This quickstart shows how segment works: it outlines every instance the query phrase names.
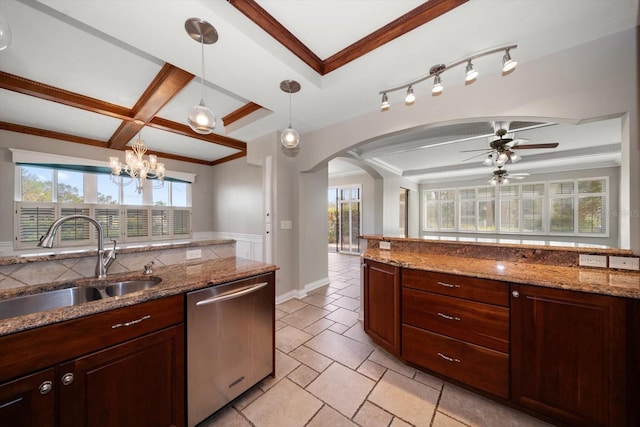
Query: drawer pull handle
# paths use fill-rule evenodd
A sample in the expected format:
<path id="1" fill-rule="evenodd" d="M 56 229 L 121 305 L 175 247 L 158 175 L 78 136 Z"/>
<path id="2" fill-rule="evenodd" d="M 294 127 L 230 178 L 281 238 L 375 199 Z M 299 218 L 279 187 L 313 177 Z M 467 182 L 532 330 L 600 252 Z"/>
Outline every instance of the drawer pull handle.
<path id="1" fill-rule="evenodd" d="M 450 357 L 443 354 L 439 352 L 438 351 L 437 355 L 446 360 L 450 362 L 460 363 L 461 362 L 459 359 Z"/>
<path id="2" fill-rule="evenodd" d="M 39 387 L 39 393 L 42 395 L 44 395 L 48 393 L 53 389 L 53 385 L 51 381 L 44 381 Z"/>
<path id="3" fill-rule="evenodd" d="M 147 320 L 151 318 L 151 316 L 150 315 L 146 315 L 138 319 L 123 323 L 116 324 L 111 326 L 113 330 L 114 329 L 122 327 L 128 327 L 139 323 L 145 320 Z"/>
<path id="4" fill-rule="evenodd" d="M 444 282 L 442 282 L 438 281 L 437 284 L 438 284 L 445 287 L 450 288 L 459 288 L 462 286 L 457 284 L 452 284 Z"/>
<path id="5" fill-rule="evenodd" d="M 74 374 L 72 373 L 67 373 L 63 375 L 61 379 L 63 385 L 67 386 L 73 383 L 74 381 Z"/>
<path id="6" fill-rule="evenodd" d="M 460 318 L 456 316 L 452 316 L 439 312 L 438 311 L 437 315 L 445 319 L 450 320 L 460 321 L 461 320 Z"/>

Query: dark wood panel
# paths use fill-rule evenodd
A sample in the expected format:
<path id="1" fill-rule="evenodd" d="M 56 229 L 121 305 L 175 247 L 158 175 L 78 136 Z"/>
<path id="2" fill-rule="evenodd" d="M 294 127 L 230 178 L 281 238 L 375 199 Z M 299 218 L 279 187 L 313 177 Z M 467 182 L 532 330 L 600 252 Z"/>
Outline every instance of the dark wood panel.
<path id="1" fill-rule="evenodd" d="M 53 388 L 54 378 L 54 369 L 50 369 L 0 385 L 0 425 L 15 427 L 52 427 L 56 425 L 55 412 L 55 388 Z M 52 386 L 51 390 L 44 394 L 39 391 L 45 382 L 49 382 Z"/>
<path id="2" fill-rule="evenodd" d="M 0 337 L 0 348 L 11 348 L 13 352 L 0 352 L 0 382 L 56 364 L 101 348 L 131 339 L 170 325 L 182 323 L 184 318 L 183 295 L 173 296 L 113 310 L 89 316 Z M 132 325 L 114 328 L 111 326 L 144 319 Z"/>
<path id="3" fill-rule="evenodd" d="M 226 127 L 227 126 L 234 122 L 239 120 L 249 115 L 254 112 L 264 108 L 254 102 L 250 102 L 228 114 L 221 119 Z"/>
<path id="4" fill-rule="evenodd" d="M 402 356 L 406 361 L 505 399 L 509 398 L 509 356 L 506 354 L 411 326 L 402 324 Z"/>
<path id="5" fill-rule="evenodd" d="M 509 308 L 487 304 L 406 288 L 402 289 L 402 322 L 414 326 L 453 337 L 505 353 L 509 353 Z"/>
<path id="6" fill-rule="evenodd" d="M 411 269 L 402 269 L 402 286 L 471 300 L 507 307 L 509 306 L 509 287 L 508 283 L 485 279 L 419 270 Z"/>
<path id="7" fill-rule="evenodd" d="M 400 352 L 400 288 L 399 281 L 400 273 L 398 267 L 366 260 L 364 268 L 364 328 L 374 341 L 392 354 L 399 356 Z"/>
<path id="8" fill-rule="evenodd" d="M 511 333 L 512 353 L 512 400 L 521 405 L 546 413 L 575 426 L 625 426 L 625 403 L 626 395 L 625 300 L 620 298 L 523 285 L 512 285 L 512 290 L 518 293 L 512 299 L 512 328 Z"/>
<path id="9" fill-rule="evenodd" d="M 105 427 L 114 426 L 159 427 L 180 426 L 184 425 L 184 327 L 180 325 L 154 333 L 78 359 L 59 367 L 58 374 L 60 378 L 68 374 L 73 374 L 74 380 L 70 385 L 61 385 L 60 398 L 60 426 L 65 427 L 80 426 Z"/>

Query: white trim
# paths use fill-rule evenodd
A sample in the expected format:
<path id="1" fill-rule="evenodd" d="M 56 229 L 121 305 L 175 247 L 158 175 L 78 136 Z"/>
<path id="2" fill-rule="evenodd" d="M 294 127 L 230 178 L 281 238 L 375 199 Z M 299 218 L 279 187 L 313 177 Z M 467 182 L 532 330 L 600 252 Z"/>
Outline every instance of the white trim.
<path id="1" fill-rule="evenodd" d="M 326 285 L 330 285 L 330 281 L 328 277 L 326 277 L 316 281 L 306 284 L 304 288 L 304 292 L 306 293 Z"/>
<path id="2" fill-rule="evenodd" d="M 77 165 L 111 168 L 108 161 L 101 161 L 47 153 L 31 151 L 13 148 L 8 148 L 12 153 L 12 159 L 14 163 L 50 164 Z M 195 181 L 196 174 L 190 173 L 166 170 L 165 176 L 178 179 L 192 183 Z"/>
<path id="3" fill-rule="evenodd" d="M 299 290 L 293 290 L 279 296 L 276 296 L 276 300 L 275 301 L 276 305 L 283 303 L 291 299 L 300 299 L 304 298 L 308 295 L 305 291 Z"/>
<path id="4" fill-rule="evenodd" d="M 258 261 L 263 261 L 263 236 L 256 234 L 235 233 L 229 232 L 211 232 L 212 239 L 231 239 L 236 241 L 236 256 L 250 259 Z"/>

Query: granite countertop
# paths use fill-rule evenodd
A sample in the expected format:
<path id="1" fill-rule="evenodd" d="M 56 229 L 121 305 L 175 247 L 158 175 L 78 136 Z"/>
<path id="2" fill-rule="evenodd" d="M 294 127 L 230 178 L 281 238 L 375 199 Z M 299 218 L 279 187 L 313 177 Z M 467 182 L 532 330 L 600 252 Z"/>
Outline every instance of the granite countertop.
<path id="1" fill-rule="evenodd" d="M 401 267 L 453 274 L 525 284 L 607 295 L 640 299 L 640 272 L 623 272 L 615 270 L 571 267 L 502 261 L 411 252 L 404 252 L 373 249 L 369 249 L 361 256 L 365 259 L 381 262 Z"/>
<path id="2" fill-rule="evenodd" d="M 153 269 L 152 277 L 162 277 L 162 282 L 152 288 L 120 296 L 107 298 L 77 305 L 50 310 L 7 319 L 0 321 L 0 336 L 109 310 L 128 306 L 146 301 L 183 293 L 207 287 L 213 284 L 219 284 L 277 270 L 277 266 L 256 261 L 237 257 L 230 257 L 201 262 L 159 267 Z M 149 277 L 138 273 L 111 274 L 105 279 L 85 279 L 71 282 L 4 290 L 0 292 L 0 300 L 6 300 L 17 296 L 76 286 L 91 286 L 100 287 L 112 282 L 136 279 L 145 279 Z"/>

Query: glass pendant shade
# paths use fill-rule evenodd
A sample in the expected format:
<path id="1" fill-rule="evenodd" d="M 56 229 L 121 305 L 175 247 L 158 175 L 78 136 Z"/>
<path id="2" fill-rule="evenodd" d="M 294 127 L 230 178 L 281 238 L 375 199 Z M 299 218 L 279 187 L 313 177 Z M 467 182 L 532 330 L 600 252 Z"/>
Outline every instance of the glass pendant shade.
<path id="1" fill-rule="evenodd" d="M 282 132 L 281 137 L 281 142 L 285 147 L 290 148 L 295 148 L 299 143 L 300 138 L 298 133 L 294 128 L 289 127 Z"/>
<path id="2" fill-rule="evenodd" d="M 203 100 L 201 100 L 199 105 L 192 107 L 187 118 L 189 125 L 194 132 L 205 135 L 212 133 L 216 125 L 216 117 L 210 109 L 206 107 Z"/>
<path id="3" fill-rule="evenodd" d="M 0 51 L 5 49 L 11 44 L 12 38 L 12 33 L 10 28 L 7 22 L 4 17 L 0 14 Z"/>

